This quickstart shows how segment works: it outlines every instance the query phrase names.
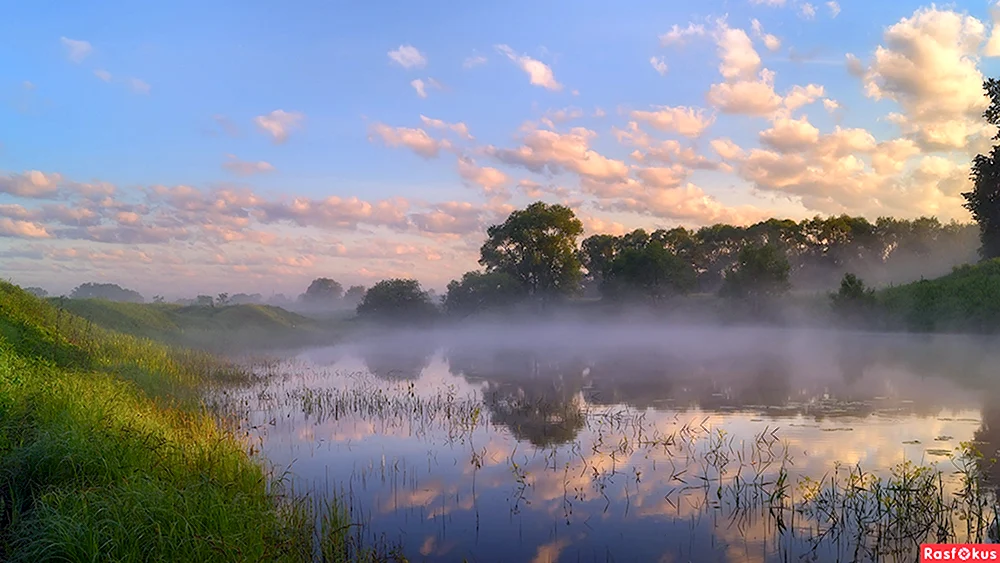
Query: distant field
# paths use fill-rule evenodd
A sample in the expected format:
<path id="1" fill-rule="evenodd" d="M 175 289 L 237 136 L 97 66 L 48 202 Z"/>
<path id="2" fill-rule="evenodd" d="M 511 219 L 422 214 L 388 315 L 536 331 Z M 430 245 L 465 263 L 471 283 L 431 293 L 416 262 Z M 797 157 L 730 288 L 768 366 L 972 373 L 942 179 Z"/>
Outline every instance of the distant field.
<path id="1" fill-rule="evenodd" d="M 68 299 L 49 299 L 51 303 L 107 329 L 165 342 L 213 349 L 217 348 L 276 347 L 300 344 L 313 344 L 333 335 L 344 327 L 344 315 L 315 319 L 267 305 L 236 305 L 217 307 L 124 303 L 93 299 L 78 300 Z"/>

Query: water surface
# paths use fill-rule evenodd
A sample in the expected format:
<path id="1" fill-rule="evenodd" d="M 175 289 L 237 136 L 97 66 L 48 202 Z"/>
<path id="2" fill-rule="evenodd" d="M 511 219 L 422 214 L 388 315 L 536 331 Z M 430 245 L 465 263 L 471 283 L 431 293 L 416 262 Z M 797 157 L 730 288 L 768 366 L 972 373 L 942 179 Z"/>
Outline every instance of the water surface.
<path id="1" fill-rule="evenodd" d="M 250 436 L 275 466 L 288 469 L 296 489 L 344 498 L 354 521 L 363 523 L 365 540 L 398 545 L 411 561 L 781 561 L 806 557 L 826 561 L 866 559 L 848 539 L 822 533 L 830 527 L 826 515 L 787 509 L 822 493 L 813 483 L 847 479 L 852 466 L 886 477 L 905 460 L 942 469 L 942 484 L 951 492 L 961 486 L 959 445 L 976 439 L 996 452 L 997 414 L 989 409 L 994 364 L 983 342 L 960 337 L 921 338 L 758 329 L 626 329 L 599 331 L 551 328 L 394 336 L 303 352 L 281 365 L 280 376 L 227 398 L 245 411 Z"/>

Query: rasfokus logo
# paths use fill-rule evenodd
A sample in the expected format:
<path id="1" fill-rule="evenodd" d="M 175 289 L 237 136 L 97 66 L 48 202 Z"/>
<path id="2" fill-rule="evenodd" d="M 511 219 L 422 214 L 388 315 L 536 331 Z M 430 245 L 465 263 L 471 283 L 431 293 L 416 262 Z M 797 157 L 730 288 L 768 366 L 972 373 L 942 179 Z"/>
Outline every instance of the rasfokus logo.
<path id="1" fill-rule="evenodd" d="M 945 561 L 956 561 L 960 562 L 971 561 L 1000 561 L 1000 544 L 922 544 L 920 548 L 920 562 Z"/>

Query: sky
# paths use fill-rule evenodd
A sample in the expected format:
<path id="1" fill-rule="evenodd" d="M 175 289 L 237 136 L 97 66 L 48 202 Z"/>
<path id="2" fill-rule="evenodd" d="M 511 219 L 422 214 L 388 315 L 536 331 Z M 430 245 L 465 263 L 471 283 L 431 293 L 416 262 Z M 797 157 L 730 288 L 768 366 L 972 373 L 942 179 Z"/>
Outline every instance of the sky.
<path id="1" fill-rule="evenodd" d="M 486 228 L 535 200 L 569 205 L 589 234 L 721 223 L 747 224 L 771 217 L 794 218 L 846 214 L 969 221 L 960 192 L 967 191 L 970 158 L 990 149 L 996 128 L 983 122 L 985 78 L 998 75 L 1000 7 L 982 1 L 947 3 L 776 0 L 456 3 L 442 1 L 365 3 L 230 1 L 147 4 L 109 0 L 87 3 L 41 1 L 6 4 L 0 30 L 0 277 L 64 294 L 83 281 L 108 282 L 171 298 L 218 292 L 301 293 L 314 277 L 332 277 L 346 286 L 410 276 L 437 290 L 476 267 Z"/>

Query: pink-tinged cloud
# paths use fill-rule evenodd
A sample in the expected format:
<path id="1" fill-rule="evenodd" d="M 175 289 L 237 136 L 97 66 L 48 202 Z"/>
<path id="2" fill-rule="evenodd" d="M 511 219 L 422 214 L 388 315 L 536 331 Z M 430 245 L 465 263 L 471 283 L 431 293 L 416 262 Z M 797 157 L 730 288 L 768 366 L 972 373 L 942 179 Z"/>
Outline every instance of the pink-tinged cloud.
<path id="1" fill-rule="evenodd" d="M 715 116 L 707 115 L 704 109 L 679 106 L 677 107 L 660 106 L 651 111 L 638 110 L 630 112 L 630 117 L 634 120 L 645 122 L 657 130 L 676 133 L 688 137 L 698 137 L 715 122 Z"/>
<path id="2" fill-rule="evenodd" d="M 479 166 L 470 158 L 462 156 L 458 160 L 458 171 L 463 180 L 468 184 L 481 189 L 488 196 L 493 197 L 510 198 L 507 188 L 511 180 L 506 174 L 495 168 Z"/>
<path id="3" fill-rule="evenodd" d="M 5 177 L 0 176 L 0 192 L 15 196 L 27 198 L 50 198 L 56 194 L 59 189 L 59 185 L 62 180 L 61 175 L 54 173 L 48 174 L 38 171 L 30 171 L 20 174 L 11 174 Z"/>
<path id="4" fill-rule="evenodd" d="M 589 143 L 598 135 L 593 131 L 579 126 L 564 134 L 542 129 L 531 130 L 523 137 L 523 145 L 514 149 L 502 149 L 491 146 L 485 148 L 486 153 L 507 164 L 521 166 L 534 172 L 542 172 L 559 173 L 563 171 L 569 171 L 591 179 L 603 181 L 616 181 L 628 176 L 628 169 L 623 161 L 607 158 L 590 148 Z"/>
<path id="5" fill-rule="evenodd" d="M 244 177 L 271 172 L 275 170 L 274 166 L 267 162 L 263 161 L 243 161 L 234 155 L 230 154 L 225 162 L 221 166 L 228 171 L 238 176 Z"/>
<path id="6" fill-rule="evenodd" d="M 451 149 L 451 143 L 446 139 L 438 140 L 433 138 L 422 129 L 417 128 L 393 127 L 380 123 L 376 123 L 370 127 L 369 141 L 373 141 L 378 137 L 387 147 L 406 147 L 422 157 L 428 159 L 437 157 L 442 149 Z"/>
<path id="7" fill-rule="evenodd" d="M 269 135 L 276 144 L 284 143 L 292 132 L 300 128 L 305 116 L 299 112 L 288 112 L 281 109 L 272 111 L 268 114 L 256 117 L 254 121 L 258 128 L 263 132 Z"/>
<path id="8" fill-rule="evenodd" d="M 452 131 L 460 137 L 466 140 L 474 140 L 474 137 L 471 135 L 467 126 L 464 122 L 449 123 L 439 119 L 435 119 L 420 115 L 421 122 L 428 127 L 436 129 Z"/>
<path id="9" fill-rule="evenodd" d="M 529 77 L 530 84 L 544 88 L 553 91 L 559 91 L 563 89 L 563 85 L 555 79 L 552 69 L 547 65 L 526 55 L 522 55 L 517 53 L 507 45 L 495 45 L 496 50 L 507 57 L 518 65 Z"/>
<path id="10" fill-rule="evenodd" d="M 50 238 L 52 235 L 41 225 L 29 221 L 17 220 L 4 217 L 0 219 L 0 236 L 19 238 Z"/>

